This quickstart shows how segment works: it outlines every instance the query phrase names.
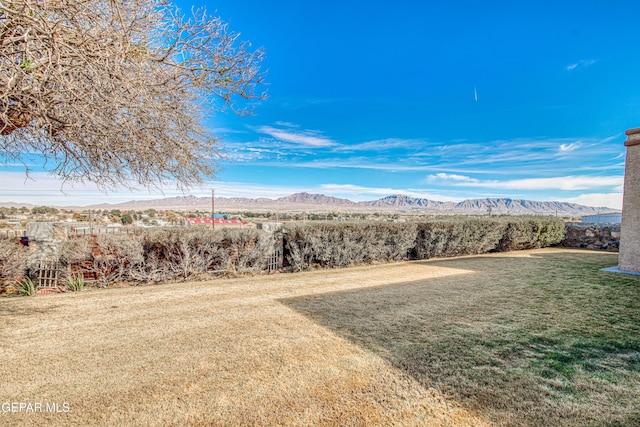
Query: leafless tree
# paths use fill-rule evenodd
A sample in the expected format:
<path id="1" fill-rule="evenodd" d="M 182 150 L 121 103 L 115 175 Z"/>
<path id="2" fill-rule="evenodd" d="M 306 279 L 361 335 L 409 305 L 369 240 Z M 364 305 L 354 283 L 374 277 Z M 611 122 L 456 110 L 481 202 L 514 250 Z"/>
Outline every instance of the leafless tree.
<path id="1" fill-rule="evenodd" d="M 187 17 L 167 0 L 0 0 L 0 150 L 5 162 L 22 162 L 29 173 L 25 157 L 29 152 L 42 154 L 54 173 L 66 182 L 92 181 L 104 188 L 139 184 L 151 186 L 174 180 L 181 186 L 197 182 L 214 173 L 218 155 L 217 140 L 202 124 L 203 112 L 229 109 L 241 114 L 251 107 L 251 100 L 264 98 L 257 91 L 263 81 L 259 66 L 264 53 L 243 42 L 219 18 L 208 16 L 204 10 L 194 10 Z"/>

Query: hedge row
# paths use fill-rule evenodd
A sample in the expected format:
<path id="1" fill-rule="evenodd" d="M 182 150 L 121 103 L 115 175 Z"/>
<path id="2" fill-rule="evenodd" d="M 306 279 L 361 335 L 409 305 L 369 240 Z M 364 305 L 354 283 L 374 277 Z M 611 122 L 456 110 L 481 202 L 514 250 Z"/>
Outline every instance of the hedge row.
<path id="1" fill-rule="evenodd" d="M 285 227 L 285 256 L 294 268 L 303 269 L 313 265 L 330 268 L 377 261 L 397 260 L 402 258 L 417 259 L 427 259 L 435 257 L 448 257 L 493 252 L 546 247 L 559 243 L 564 237 L 565 229 L 563 220 L 551 217 L 510 217 L 474 218 L 451 217 L 416 223 L 344 223 L 302 224 Z"/>
<path id="2" fill-rule="evenodd" d="M 100 287 L 115 282 L 159 282 L 193 277 L 213 270 L 234 272 L 260 271 L 267 268 L 268 256 L 273 253 L 274 245 L 273 236 L 254 229 L 225 229 L 213 230 L 202 228 L 191 229 L 174 228 L 149 230 L 141 234 L 102 234 L 72 238 L 61 243 L 58 248 L 59 271 L 64 275 L 82 274 L 87 278 L 95 280 Z M 11 239 L 0 239 L 0 285 L 21 280 L 27 270 L 36 271 L 37 265 L 29 265 L 29 257 L 33 248 L 18 245 Z"/>
<path id="3" fill-rule="evenodd" d="M 549 217 L 515 217 L 465 218 L 447 217 L 428 222 L 382 223 L 317 223 L 288 225 L 276 235 L 253 229 L 233 229 L 179 228 L 150 230 L 138 235 L 110 234 L 72 238 L 62 243 L 59 248 L 59 260 L 64 271 L 81 273 L 92 277 L 102 286 L 118 281 L 141 282 L 156 282 L 189 278 L 214 270 L 241 272 L 266 270 L 275 249 L 283 249 L 284 263 L 298 271 L 314 266 L 327 268 L 404 259 L 424 259 L 543 247 L 559 243 L 564 237 L 565 230 L 563 221 Z M 11 282 L 21 277 L 28 265 L 29 250 L 9 240 L 0 239 L 0 282 Z"/>
<path id="4" fill-rule="evenodd" d="M 284 249 L 285 259 L 296 269 L 301 270 L 313 265 L 324 267 L 340 267 L 356 264 L 387 260 L 396 260 L 407 256 L 409 251 L 414 245 L 418 225 L 414 223 L 316 223 L 314 224 L 299 224 L 288 226 L 284 229 Z"/>
<path id="5" fill-rule="evenodd" d="M 193 277 L 213 270 L 235 272 L 259 271 L 266 268 L 267 262 L 265 255 L 273 251 L 272 237 L 256 230 L 249 229 L 245 230 L 226 229 L 214 230 L 202 228 L 194 229 L 168 229 L 152 230 L 139 235 L 97 235 L 95 243 L 89 238 L 72 239 L 68 241 L 61 251 L 61 260 L 71 266 L 94 274 L 99 284 L 104 285 L 115 281 L 158 282 Z M 84 246 L 85 250 L 78 250 L 77 246 Z"/>

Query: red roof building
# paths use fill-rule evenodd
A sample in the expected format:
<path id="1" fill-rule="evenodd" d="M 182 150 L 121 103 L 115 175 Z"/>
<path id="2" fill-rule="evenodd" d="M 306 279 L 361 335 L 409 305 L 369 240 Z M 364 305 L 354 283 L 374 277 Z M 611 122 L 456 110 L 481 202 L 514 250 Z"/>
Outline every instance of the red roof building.
<path id="1" fill-rule="evenodd" d="M 189 225 L 202 225 L 211 226 L 213 220 L 215 221 L 213 226 L 230 227 L 236 227 L 241 228 L 247 226 L 249 223 L 243 221 L 220 218 L 213 219 L 210 217 L 201 217 L 197 218 L 184 218 L 188 226 Z"/>

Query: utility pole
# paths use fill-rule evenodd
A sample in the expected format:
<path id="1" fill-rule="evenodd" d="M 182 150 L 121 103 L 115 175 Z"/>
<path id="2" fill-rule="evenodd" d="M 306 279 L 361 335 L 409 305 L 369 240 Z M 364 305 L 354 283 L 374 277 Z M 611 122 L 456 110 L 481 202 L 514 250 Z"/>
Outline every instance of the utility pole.
<path id="1" fill-rule="evenodd" d="M 214 190 L 212 187 L 211 194 L 211 221 L 211 228 L 214 229 L 215 229 L 215 203 Z"/>

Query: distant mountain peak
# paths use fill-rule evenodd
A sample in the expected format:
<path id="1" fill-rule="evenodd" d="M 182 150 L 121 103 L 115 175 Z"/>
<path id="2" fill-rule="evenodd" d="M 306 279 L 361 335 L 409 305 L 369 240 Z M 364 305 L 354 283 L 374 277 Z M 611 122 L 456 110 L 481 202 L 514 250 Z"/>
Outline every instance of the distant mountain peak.
<path id="1" fill-rule="evenodd" d="M 558 201 L 545 202 L 504 198 L 489 198 L 469 199 L 457 203 L 437 201 L 400 194 L 392 194 L 373 201 L 354 202 L 348 199 L 305 192 L 300 192 L 276 199 L 235 197 L 231 198 L 215 197 L 215 207 L 217 212 L 240 210 L 270 211 L 315 211 L 319 212 L 336 211 L 403 213 L 422 214 L 485 214 L 489 211 L 493 214 L 509 214 L 518 215 L 523 214 L 573 216 L 580 216 L 608 212 L 619 212 L 619 210 L 602 207 L 593 207 Z M 115 204 L 102 204 L 85 207 L 93 209 L 149 209 L 200 210 L 209 211 L 211 207 L 211 197 L 200 197 L 192 195 L 185 195 L 154 200 L 133 201 Z"/>
<path id="2" fill-rule="evenodd" d="M 341 198 L 337 198 L 332 196 L 328 196 L 321 194 L 313 194 L 305 192 L 299 192 L 301 193 L 296 193 L 289 196 L 279 198 L 275 202 L 282 203 L 299 203 L 312 204 L 325 205 L 329 204 L 340 205 L 352 205 L 357 204 L 350 200 Z"/>

